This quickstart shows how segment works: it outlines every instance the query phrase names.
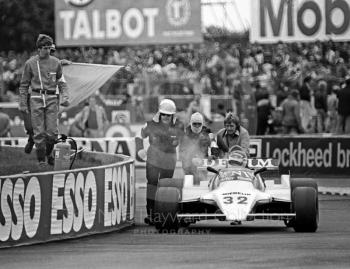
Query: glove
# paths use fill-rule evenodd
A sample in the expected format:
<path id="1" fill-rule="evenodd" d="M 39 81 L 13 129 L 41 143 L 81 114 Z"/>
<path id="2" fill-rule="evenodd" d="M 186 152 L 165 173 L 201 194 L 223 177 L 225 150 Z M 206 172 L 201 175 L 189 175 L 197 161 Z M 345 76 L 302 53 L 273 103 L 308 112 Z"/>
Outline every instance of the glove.
<path id="1" fill-rule="evenodd" d="M 72 64 L 72 62 L 66 59 L 61 59 L 63 60 L 60 60 L 61 65 L 68 65 Z"/>
<path id="2" fill-rule="evenodd" d="M 213 155 L 209 156 L 208 157 L 208 161 L 211 161 L 216 160 L 219 158 L 217 156 Z"/>
<path id="3" fill-rule="evenodd" d="M 179 142 L 176 136 L 171 136 L 172 146 L 176 147 L 177 145 L 178 147 Z"/>
<path id="4" fill-rule="evenodd" d="M 139 150 L 137 154 L 140 159 L 144 161 L 147 161 L 147 151 L 144 149 L 140 149 L 142 150 Z"/>
<path id="5" fill-rule="evenodd" d="M 71 104 L 70 103 L 68 100 L 63 101 L 60 105 L 60 106 L 67 107 Z"/>
<path id="6" fill-rule="evenodd" d="M 219 148 L 215 147 L 212 147 L 211 150 L 211 155 L 216 157 L 217 159 L 219 156 L 220 152 Z"/>

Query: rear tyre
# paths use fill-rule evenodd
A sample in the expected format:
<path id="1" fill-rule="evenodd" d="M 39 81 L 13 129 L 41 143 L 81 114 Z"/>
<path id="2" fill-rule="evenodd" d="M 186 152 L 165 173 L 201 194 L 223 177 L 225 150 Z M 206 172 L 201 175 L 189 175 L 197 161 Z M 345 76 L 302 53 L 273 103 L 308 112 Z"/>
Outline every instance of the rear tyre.
<path id="1" fill-rule="evenodd" d="M 315 232 L 318 227 L 319 216 L 318 203 L 318 196 L 316 190 L 312 187 L 295 187 L 293 194 L 293 200 L 292 198 L 293 205 L 296 215 L 293 225 L 293 227 L 296 232 Z"/>
<path id="2" fill-rule="evenodd" d="M 160 232 L 177 232 L 180 226 L 180 223 L 177 217 L 178 209 L 179 211 L 180 192 L 178 188 L 174 187 L 158 187 L 155 200 L 155 210 L 154 221 L 156 229 Z"/>

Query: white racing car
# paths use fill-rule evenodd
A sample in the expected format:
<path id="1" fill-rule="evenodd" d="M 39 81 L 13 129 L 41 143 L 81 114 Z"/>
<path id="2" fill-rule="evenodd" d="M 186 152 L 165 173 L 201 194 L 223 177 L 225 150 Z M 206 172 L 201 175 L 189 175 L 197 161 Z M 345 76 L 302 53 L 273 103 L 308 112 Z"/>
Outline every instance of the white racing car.
<path id="1" fill-rule="evenodd" d="M 278 163 L 272 159 L 247 159 L 248 164 L 244 166 L 237 165 L 235 161 L 229 158 L 212 161 L 202 160 L 198 167 L 199 175 L 199 180 L 194 179 L 194 175 L 185 175 L 183 179 L 160 179 L 157 188 L 155 207 L 155 226 L 160 231 L 178 230 L 181 225 L 185 227 L 198 221 L 213 219 L 239 224 L 243 221 L 252 221 L 256 219 L 282 220 L 289 227 L 293 227 L 296 232 L 316 232 L 318 225 L 318 187 L 314 180 L 294 179 L 287 175 L 282 175 L 276 180 L 269 180 L 262 176 L 263 172 L 270 170 L 278 170 Z"/>

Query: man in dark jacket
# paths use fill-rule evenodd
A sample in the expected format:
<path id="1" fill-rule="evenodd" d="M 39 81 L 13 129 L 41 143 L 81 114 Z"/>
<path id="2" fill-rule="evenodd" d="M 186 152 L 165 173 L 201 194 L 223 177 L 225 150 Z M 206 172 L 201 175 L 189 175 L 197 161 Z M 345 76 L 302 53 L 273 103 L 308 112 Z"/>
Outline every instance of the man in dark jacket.
<path id="1" fill-rule="evenodd" d="M 142 148 L 138 153 L 139 156 L 144 155 L 145 151 L 143 150 L 143 140 L 141 139 L 149 138 L 149 142 L 150 146 L 147 151 L 146 172 L 147 183 L 146 202 L 147 216 L 144 221 L 148 224 L 153 224 L 153 216 L 155 197 L 159 179 L 164 178 L 172 178 L 174 173 L 177 159 L 176 149 L 183 134 L 183 125 L 177 121 L 175 117 L 176 109 L 175 103 L 169 99 L 163 99 L 160 104 L 158 112 L 155 115 L 152 120 L 147 122 L 141 131 L 141 137 L 136 137 L 136 143 L 138 148 Z"/>
<path id="2" fill-rule="evenodd" d="M 343 134 L 343 133 L 348 134 L 350 134 L 350 82 L 350 76 L 348 76 L 345 83 L 345 87 L 338 92 L 338 101 L 339 99 L 338 108 L 338 116 L 339 114 L 338 123 L 338 133 Z"/>

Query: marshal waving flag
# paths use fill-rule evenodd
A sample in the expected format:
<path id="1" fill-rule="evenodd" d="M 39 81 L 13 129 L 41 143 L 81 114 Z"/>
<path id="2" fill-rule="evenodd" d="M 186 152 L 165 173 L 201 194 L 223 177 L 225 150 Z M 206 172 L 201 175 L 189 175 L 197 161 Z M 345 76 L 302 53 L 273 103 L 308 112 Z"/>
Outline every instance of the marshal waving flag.
<path id="1" fill-rule="evenodd" d="M 97 64 L 75 63 L 63 66 L 63 73 L 69 89 L 69 93 L 70 107 L 73 107 L 93 94 L 103 85 L 119 70 L 124 66 L 116 65 L 103 65 Z"/>
<path id="2" fill-rule="evenodd" d="M 104 46 L 152 44 L 177 43 L 195 43 L 202 42 L 201 25 L 201 0 L 144 0 L 140 1 L 120 0 L 55 0 L 55 24 L 56 42 L 58 46 Z"/>

